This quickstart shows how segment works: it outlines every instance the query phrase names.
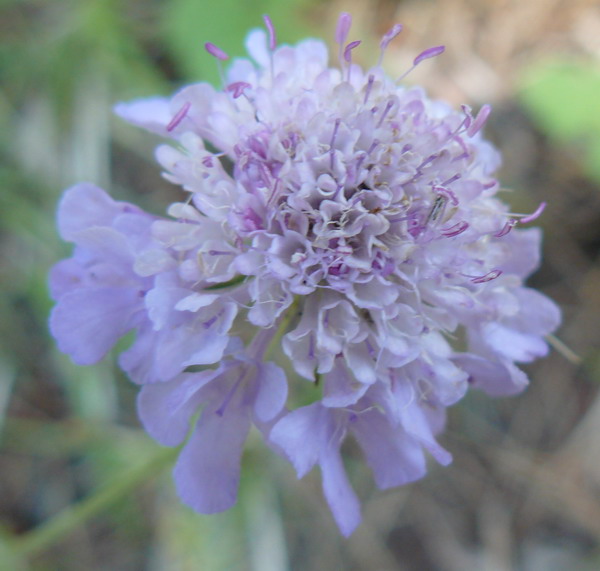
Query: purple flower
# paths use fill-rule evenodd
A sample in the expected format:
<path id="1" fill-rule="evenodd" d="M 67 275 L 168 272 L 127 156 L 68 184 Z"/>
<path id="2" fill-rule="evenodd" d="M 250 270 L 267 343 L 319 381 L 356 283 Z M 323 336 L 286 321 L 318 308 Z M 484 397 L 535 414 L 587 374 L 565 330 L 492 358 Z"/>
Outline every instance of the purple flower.
<path id="1" fill-rule="evenodd" d="M 554 302 L 523 284 L 539 263 L 540 231 L 517 227 L 538 217 L 545 204 L 530 215 L 513 215 L 497 196 L 498 153 L 480 134 L 491 109 L 486 105 L 474 116 L 466 105 L 459 112 L 387 77 L 379 65 L 365 71 L 351 61 L 359 42 L 346 42 L 352 20 L 344 13 L 337 28 L 340 69 L 328 67 L 327 47 L 316 39 L 277 48 L 272 23 L 248 36 L 249 59 L 233 60 L 220 91 L 205 83 L 187 86 L 169 99 L 154 98 L 116 106 L 119 116 L 173 140 L 155 153 L 167 179 L 189 192 L 187 201 L 170 205 L 167 218 L 151 217 L 130 204 L 115 202 L 94 185 L 81 184 L 66 192 L 58 212 L 61 237 L 76 244 L 73 257 L 56 265 L 49 280 L 56 303 L 50 326 L 60 348 L 81 364 L 97 362 L 126 331 L 136 330 L 135 343 L 121 355 L 120 366 L 140 385 L 139 413 L 147 432 L 166 446 L 183 442 L 196 411 L 203 410 L 174 470 L 177 488 L 183 501 L 205 514 L 229 508 L 235 502 L 242 448 L 251 424 L 256 425 L 272 448 L 290 460 L 300 477 L 318 463 L 322 469 L 324 493 L 342 533 L 348 536 L 360 522 L 360 504 L 347 479 L 339 449 L 349 435 L 357 441 L 380 489 L 415 481 L 425 474 L 427 454 L 445 466 L 452 458 L 435 440 L 443 428 L 446 408 L 460 400 L 471 386 L 495 395 L 515 394 L 527 386 L 527 376 L 516 366 L 547 354 L 546 336 L 558 326 L 561 317 Z M 309 392 L 313 405 L 286 402 L 288 382 Z M 444 52 L 438 45 L 416 56 L 413 67 Z M 395 25 L 381 41 L 382 54 L 401 28 Z M 207 43 L 208 52 L 221 61 L 229 58 L 219 47 Z M 272 361 L 276 355 L 289 361 L 288 374 Z"/>

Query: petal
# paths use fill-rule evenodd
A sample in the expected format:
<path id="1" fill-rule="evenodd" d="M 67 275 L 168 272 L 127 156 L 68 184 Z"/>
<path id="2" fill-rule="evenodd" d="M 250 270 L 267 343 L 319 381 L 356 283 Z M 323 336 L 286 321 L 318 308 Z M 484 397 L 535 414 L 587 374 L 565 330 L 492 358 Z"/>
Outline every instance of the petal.
<path id="1" fill-rule="evenodd" d="M 122 102 L 115 105 L 113 111 L 117 115 L 126 121 L 132 124 L 163 136 L 170 136 L 166 128 L 173 117 L 168 99 L 160 97 L 153 97 L 151 98 L 138 99 L 130 102 Z"/>
<path id="2" fill-rule="evenodd" d="M 60 350 L 70 355 L 74 362 L 81 365 L 87 365 L 99 361 L 122 335 L 132 328 L 132 317 L 142 306 L 137 290 L 120 288 L 87 288 L 70 292 L 61 297 L 50 316 L 50 329 L 58 344 Z"/>
<path id="3" fill-rule="evenodd" d="M 469 374 L 469 381 L 472 387 L 482 390 L 492 396 L 507 396 L 517 394 L 523 390 L 528 384 L 528 378 L 523 372 L 509 363 L 495 362 L 470 353 L 464 353 L 453 358 L 454 363 Z"/>
<path id="4" fill-rule="evenodd" d="M 321 446 L 321 438 L 318 437 L 325 429 L 321 406 L 318 402 L 307 406 L 299 408 L 288 414 L 276 423 L 270 434 L 270 439 L 283 450 L 295 468 L 299 478 L 303 477 L 316 463 L 319 457 L 319 450 Z"/>
<path id="5" fill-rule="evenodd" d="M 286 402 L 288 389 L 286 376 L 284 370 L 273 363 L 268 362 L 261 365 L 257 372 L 258 390 L 254 405 L 254 411 L 259 420 L 263 422 L 267 422 L 274 418 L 283 408 Z"/>
<path id="6" fill-rule="evenodd" d="M 332 371 L 326 374 L 324 382 L 323 392 L 322 405 L 326 407 L 345 407 L 356 403 L 364 394 L 369 387 L 365 383 L 357 383 L 342 359 L 335 359 Z"/>
<path id="7" fill-rule="evenodd" d="M 528 334 L 497 323 L 486 323 L 482 329 L 482 336 L 486 343 L 498 354 L 511 361 L 524 362 L 529 362 L 546 355 L 548 351 L 548 347 L 545 341 L 537 335 Z"/>
<path id="8" fill-rule="evenodd" d="M 322 475 L 323 491 L 336 522 L 342 534 L 346 537 L 350 536 L 361 522 L 360 503 L 348 479 L 340 454 L 338 441 L 337 446 L 334 442 L 324 450 L 320 458 L 320 464 Z"/>
<path id="9" fill-rule="evenodd" d="M 232 398 L 222 414 L 212 411 L 206 411 L 202 414 L 195 431 L 181 453 L 174 469 L 174 477 L 177 491 L 183 502 L 199 512 L 209 514 L 226 510 L 235 504 L 240 475 L 240 466 L 242 451 L 250 426 L 250 420 L 246 409 L 239 403 L 234 403 Z"/>
<path id="10" fill-rule="evenodd" d="M 189 431 L 191 419 L 202 402 L 203 398 L 202 388 L 208 383 L 214 379 L 218 372 L 210 370 L 191 375 L 183 375 L 179 378 L 169 382 L 163 382 L 144 386 L 140 392 L 137 399 L 138 414 L 145 429 L 154 439 L 167 446 L 176 446 L 184 440 Z"/>
<path id="11" fill-rule="evenodd" d="M 358 441 L 373 472 L 377 486 L 381 489 L 385 489 L 414 481 L 424 476 L 426 472 L 425 458 L 421 446 L 415 439 L 408 436 L 401 427 L 392 425 L 381 412 L 374 410 L 358 415 L 349 427 Z"/>
<path id="12" fill-rule="evenodd" d="M 104 190 L 90 183 L 82 183 L 65 190 L 58 209 L 57 218 L 61 237 L 67 241 L 74 241 L 77 233 L 93 226 L 111 226 L 115 217 L 124 212 L 141 212 L 139 208 L 128 203 L 114 201 Z"/>

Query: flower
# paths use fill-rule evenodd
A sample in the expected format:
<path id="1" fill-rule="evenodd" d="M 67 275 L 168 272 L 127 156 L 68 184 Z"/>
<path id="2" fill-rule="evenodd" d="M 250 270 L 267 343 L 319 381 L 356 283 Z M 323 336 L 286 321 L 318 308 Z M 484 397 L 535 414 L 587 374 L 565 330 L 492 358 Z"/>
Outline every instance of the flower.
<path id="1" fill-rule="evenodd" d="M 138 402 L 140 417 L 149 434 L 167 446 L 184 442 L 192 416 L 203 410 L 175 468 L 175 483 L 183 501 L 204 514 L 227 509 L 235 502 L 243 444 L 253 423 L 273 449 L 291 461 L 300 478 L 316 464 L 321 466 L 324 493 L 342 533 L 349 536 L 360 522 L 360 506 L 343 467 L 340 446 L 349 435 L 356 439 L 381 489 L 411 482 L 425 475 L 427 454 L 445 466 L 452 457 L 435 439 L 443 428 L 446 408 L 460 400 L 471 387 L 495 396 L 519 393 L 529 381 L 517 366 L 547 354 L 546 336 L 558 326 L 561 314 L 553 302 L 523 282 L 539 264 L 540 230 L 516 228 L 540 216 L 544 203 L 532 215 L 515 215 L 498 197 L 498 153 L 480 134 L 491 108 L 485 106 L 474 116 L 467 105 L 458 111 L 386 76 L 380 66 L 387 45 L 402 29 L 396 25 L 382 39 L 380 63 L 367 71 L 352 62 L 352 52 L 360 42 L 347 42 L 351 19 L 342 13 L 336 31 L 340 68 L 329 68 L 326 45 L 316 39 L 277 48 L 272 22 L 265 17 L 268 33 L 255 29 L 246 40 L 251 59 L 236 59 L 224 75 L 224 89 L 201 83 L 185 87 L 170 99 L 156 98 L 117 105 L 116 112 L 125 120 L 172 139 L 155 153 L 167 179 L 188 191 L 188 200 L 170 205 L 167 218 L 151 216 L 132 205 L 112 200 L 103 190 L 85 183 L 66 191 L 59 208 L 58 223 L 63 238 L 76 244 L 73 257 L 56 265 L 49 280 L 56 303 L 49 324 L 60 348 L 82 365 L 99 361 L 122 334 L 135 329 L 135 343 L 121 355 L 120 365 L 141 388 Z M 300 406 L 288 397 L 288 385 L 311 392 L 312 405 Z M 444 51 L 438 45 L 416 56 L 412 67 Z M 211 43 L 205 47 L 220 63 L 229 56 Z"/>

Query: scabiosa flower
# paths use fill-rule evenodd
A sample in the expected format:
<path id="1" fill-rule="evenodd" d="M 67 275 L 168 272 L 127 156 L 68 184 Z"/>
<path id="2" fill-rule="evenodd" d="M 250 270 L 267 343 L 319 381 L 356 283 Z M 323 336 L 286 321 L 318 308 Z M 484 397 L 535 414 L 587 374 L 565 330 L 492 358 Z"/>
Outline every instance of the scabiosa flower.
<path id="1" fill-rule="evenodd" d="M 444 424 L 446 408 L 460 400 L 471 386 L 494 395 L 518 394 L 527 384 L 526 375 L 516 366 L 547 354 L 544 337 L 556 328 L 561 317 L 554 303 L 523 283 L 539 262 L 540 230 L 515 228 L 540 216 L 543 204 L 532 215 L 514 215 L 497 196 L 500 189 L 494 175 L 500 156 L 480 134 L 491 108 L 485 106 L 474 116 L 467 105 L 458 111 L 386 76 L 380 66 L 387 45 L 402 29 L 396 25 L 382 39 L 379 65 L 365 71 L 351 60 L 358 41 L 347 42 L 351 19 L 342 13 L 336 32 L 340 68 L 329 67 L 326 45 L 316 39 L 277 48 L 272 22 L 265 18 L 268 33 L 256 29 L 246 39 L 250 59 L 236 59 L 223 75 L 224 89 L 201 83 L 185 87 L 170 99 L 155 98 L 116 106 L 122 118 L 172 140 L 156 150 L 167 179 L 188 191 L 188 198 L 170 206 L 168 219 L 152 216 L 129 204 L 116 202 L 94 185 L 81 184 L 64 193 L 57 220 L 63 238 L 76 244 L 73 257 L 56 265 L 49 280 L 56 304 L 49 323 L 61 349 L 82 365 L 96 362 L 127 331 L 136 330 L 136 340 L 119 361 L 134 382 L 143 384 L 138 403 L 141 420 L 150 434 L 166 446 L 184 442 L 192 418 L 201 410 L 195 429 L 180 455 L 173 475 L 181 498 L 204 514 L 226 509 L 235 503 L 243 445 L 251 425 L 257 426 L 271 447 L 290 461 L 300 477 L 319 463 L 325 495 L 343 535 L 349 535 L 360 522 L 359 502 L 348 481 L 340 450 L 347 436 L 355 437 L 380 489 L 412 482 L 425 474 L 427 454 L 445 466 L 452 456 L 435 441 Z M 311 405 L 299 406 L 289 396 L 302 387 L 311 392 Z M 443 52 L 439 45 L 416 56 L 412 67 Z M 205 47 L 220 63 L 229 56 L 211 43 Z"/>

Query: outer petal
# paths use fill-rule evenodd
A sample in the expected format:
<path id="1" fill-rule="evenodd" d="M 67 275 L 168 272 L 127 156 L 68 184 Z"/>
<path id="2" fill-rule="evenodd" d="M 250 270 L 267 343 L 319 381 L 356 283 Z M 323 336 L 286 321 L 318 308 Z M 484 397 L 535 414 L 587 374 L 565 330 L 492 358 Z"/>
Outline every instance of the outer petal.
<path id="1" fill-rule="evenodd" d="M 132 316 L 141 306 L 138 292 L 132 289 L 114 288 L 103 288 L 93 289 L 89 288 L 70 292 L 61 297 L 50 316 L 50 330 L 57 341 L 60 350 L 70 355 L 74 362 L 81 365 L 87 365 L 99 361 L 122 335 L 132 328 Z"/>
<path id="2" fill-rule="evenodd" d="M 260 421 L 267 422 L 271 420 L 281 411 L 285 404 L 288 390 L 285 372 L 279 367 L 273 363 L 268 362 L 261 365 L 257 372 L 258 390 L 254 405 L 254 410 L 256 415 Z"/>
<path id="3" fill-rule="evenodd" d="M 119 103 L 113 109 L 116 115 L 128 122 L 132 124 L 163 136 L 170 136 L 166 129 L 173 116 L 168 98 L 154 97 Z"/>
<path id="4" fill-rule="evenodd" d="M 360 504 L 358 499 L 348 480 L 340 454 L 338 442 L 327 446 L 321 456 L 320 463 L 322 475 L 324 493 L 336 522 L 343 535 L 347 537 L 352 534 L 361 521 Z"/>
<path id="5" fill-rule="evenodd" d="M 481 389 L 492 396 L 505 396 L 517 394 L 523 390 L 528 384 L 527 376 L 522 371 L 508 363 L 495 362 L 478 356 L 473 354 L 466 353 L 457 356 L 453 358 L 454 363 L 469 374 L 469 383 L 475 388 Z"/>
<path id="6" fill-rule="evenodd" d="M 323 427 L 322 407 L 318 402 L 310 405 L 297 409 L 278 421 L 271 432 L 270 439 L 283 449 L 295 468 L 299 478 L 303 477 L 318 461 L 321 441 L 316 435 L 322 431 Z"/>
<path id="7" fill-rule="evenodd" d="M 204 411 L 195 431 L 181 453 L 174 470 L 174 476 L 177 490 L 183 502 L 199 512 L 208 514 L 223 511 L 233 506 L 236 500 L 240 474 L 240 465 L 242 449 L 250 427 L 250 420 L 246 409 L 232 401 L 226 406 L 222 416 L 216 411 Z"/>
<path id="8" fill-rule="evenodd" d="M 116 202 L 102 189 L 90 183 L 80 183 L 66 190 L 59 205 L 58 212 L 58 226 L 63 240 L 73 241 L 79 231 L 87 229 L 93 226 L 111 226 L 115 217 L 124 212 L 142 212 L 136 206 L 123 202 Z"/>
<path id="9" fill-rule="evenodd" d="M 414 481 L 424 476 L 426 472 L 425 458 L 421 446 L 415 439 L 408 436 L 401 427 L 391 425 L 384 415 L 374 410 L 361 414 L 351 425 L 351 429 L 358 441 L 374 474 L 377 485 L 380 489 L 384 489 Z"/>
<path id="10" fill-rule="evenodd" d="M 548 351 L 548 347 L 545 341 L 539 336 L 522 332 L 494 322 L 489 322 L 482 329 L 482 334 L 485 341 L 496 353 L 511 361 L 524 362 L 529 362 L 539 357 L 545 356 Z"/>
<path id="11" fill-rule="evenodd" d="M 217 372 L 211 370 L 192 375 L 183 375 L 179 378 L 169 382 L 163 382 L 144 386 L 138 396 L 137 403 L 139 416 L 147 432 L 160 443 L 169 446 L 175 446 L 181 443 L 189 431 L 191 418 L 197 410 L 203 399 L 202 388 L 216 377 Z"/>

